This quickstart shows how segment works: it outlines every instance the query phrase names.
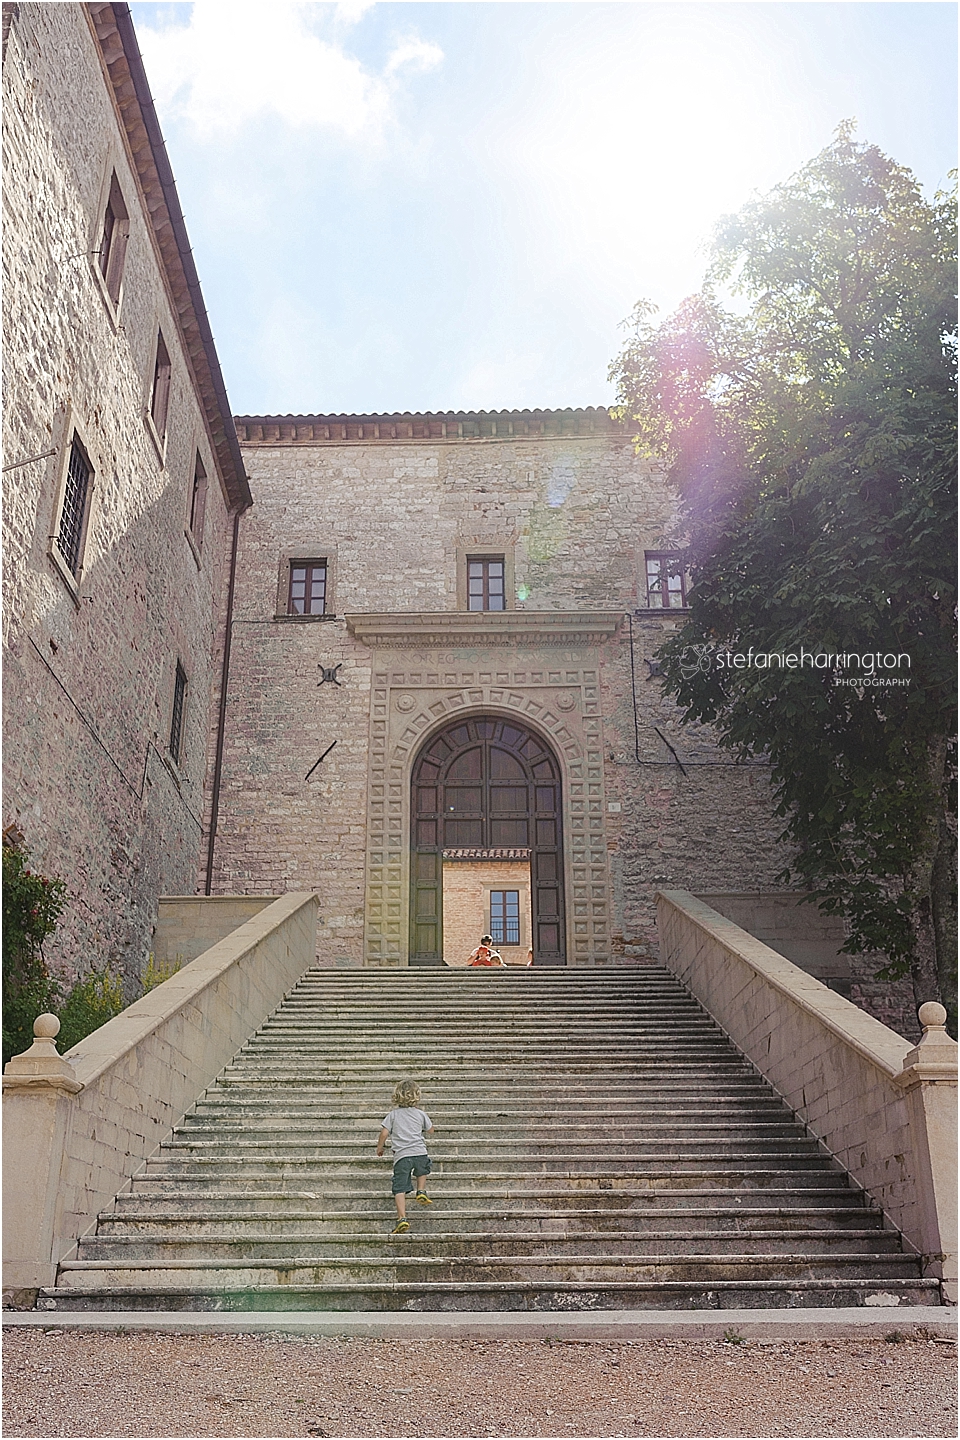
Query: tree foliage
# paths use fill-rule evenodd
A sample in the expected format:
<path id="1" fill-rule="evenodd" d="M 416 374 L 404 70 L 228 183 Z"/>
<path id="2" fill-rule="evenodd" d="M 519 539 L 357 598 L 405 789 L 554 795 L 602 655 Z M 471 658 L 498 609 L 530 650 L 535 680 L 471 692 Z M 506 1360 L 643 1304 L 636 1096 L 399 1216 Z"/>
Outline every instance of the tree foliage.
<path id="1" fill-rule="evenodd" d="M 126 1008 L 122 976 L 108 964 L 78 977 L 64 996 L 64 985 L 48 970 L 43 953 L 43 941 L 54 932 L 67 899 L 67 888 L 62 880 L 45 876 L 32 867 L 30 853 L 16 824 L 3 831 L 3 1063 L 28 1049 L 33 1041 L 33 1022 L 42 1013 L 56 1013 L 62 1024 L 56 1041 L 62 1054 Z M 181 968 L 181 961 L 157 965 L 152 954 L 140 983 L 142 994 L 157 986 Z"/>
<path id="2" fill-rule="evenodd" d="M 45 877 L 31 868 L 29 852 L 15 827 L 8 827 L 3 834 L 2 858 L 3 872 L 3 934 L 2 938 L 3 1000 L 3 1063 L 29 1047 L 33 1040 L 33 1022 L 40 1013 L 56 1012 L 61 988 L 45 965 L 42 948 L 44 939 L 53 932 L 65 901 L 66 889 L 62 881 Z"/>
<path id="3" fill-rule="evenodd" d="M 912 972 L 917 1000 L 939 997 L 956 1012 L 956 909 L 949 895 L 955 849 L 952 792 L 955 725 L 956 211 L 953 196 L 925 200 L 913 176 L 844 125 L 827 148 L 793 178 L 719 224 L 704 288 L 659 325 L 645 303 L 633 315 L 629 340 L 612 368 L 623 414 L 635 421 L 638 443 L 667 461 L 681 497 L 681 535 L 693 583 L 689 618 L 660 652 L 667 684 L 689 720 L 711 722 L 725 745 L 740 756 L 766 757 L 795 859 L 781 878 L 800 882 L 825 909 L 841 912 L 850 922 L 849 950 L 884 952 L 889 976 Z M 884 678 L 909 678 L 908 686 L 837 685 L 834 670 L 691 667 L 690 656 L 751 649 L 763 653 L 908 654 L 910 663 Z"/>

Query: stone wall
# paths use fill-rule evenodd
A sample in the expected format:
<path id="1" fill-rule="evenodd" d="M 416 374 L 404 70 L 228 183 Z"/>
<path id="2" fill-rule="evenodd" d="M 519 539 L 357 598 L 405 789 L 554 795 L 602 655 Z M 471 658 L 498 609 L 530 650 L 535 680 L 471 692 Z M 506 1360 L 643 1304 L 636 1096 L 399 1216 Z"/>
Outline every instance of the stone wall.
<path id="1" fill-rule="evenodd" d="M 686 891 L 667 891 L 659 896 L 662 959 L 841 1165 L 870 1196 L 924 1258 L 924 1274 L 941 1276 L 945 1303 L 957 1304 L 957 1197 L 956 1192 L 957 1044 L 945 1034 L 946 1011 L 938 1003 L 920 1007 L 924 1036 L 917 1048 Z"/>
<path id="2" fill-rule="evenodd" d="M 273 902 L 179 972 L 68 1051 L 61 1061 L 18 1057 L 8 1063 L 3 1079 L 4 1289 L 25 1292 L 54 1282 L 57 1264 L 129 1180 L 313 962 L 316 897 L 292 893 Z"/>
<path id="3" fill-rule="evenodd" d="M 884 956 L 874 953 L 849 955 L 841 952 L 848 931 L 842 917 L 823 912 L 814 904 L 801 902 L 802 894 L 785 892 L 780 894 L 742 893 L 738 894 L 701 892 L 698 898 L 754 936 L 909 1040 L 920 1039 L 912 983 L 908 977 L 897 981 L 877 980 L 877 972 L 887 963 Z"/>
<path id="4" fill-rule="evenodd" d="M 158 967 L 188 963 L 227 936 L 272 903 L 276 897 L 253 896 L 239 897 L 192 896 L 160 897 L 152 951 Z"/>
<path id="5" fill-rule="evenodd" d="M 657 469 L 637 456 L 626 434 L 601 412 L 545 412 L 535 424 L 524 417 L 382 417 L 378 420 L 237 422 L 257 505 L 241 521 L 240 559 L 215 886 L 218 893 L 279 892 L 290 885 L 315 887 L 323 898 L 317 949 L 324 963 L 406 963 L 409 876 L 409 777 L 415 751 L 431 731 L 458 713 L 518 714 L 539 727 L 561 761 L 566 809 L 568 954 L 578 964 L 634 963 L 657 955 L 655 893 L 662 886 L 771 889 L 784 860 L 764 769 L 733 766 L 702 727 L 681 728 L 648 663 L 677 618 L 646 607 L 644 551 L 666 548 L 672 500 Z M 504 553 L 510 587 L 505 615 L 463 617 L 465 557 L 472 553 Z M 327 558 L 331 575 L 327 616 L 286 617 L 285 573 L 290 558 Z M 336 683 L 320 678 L 336 666 Z"/>
<path id="6" fill-rule="evenodd" d="M 4 153 L 5 161 L 4 460 L 15 467 L 4 476 L 4 823 L 17 820 L 38 868 L 65 879 L 70 895 L 60 927 L 45 949 L 54 968 L 68 974 L 91 963 L 118 962 L 132 978 L 146 958 L 158 895 L 195 889 L 203 829 L 211 703 L 217 684 L 231 525 L 224 482 L 171 300 L 169 286 L 88 12 L 111 7 L 24 3 L 16 7 L 5 60 Z M 58 497 L 73 433 L 80 437 L 93 469 L 93 496 L 79 584 L 74 587 L 50 551 L 59 516 Z M 106 195 L 114 171 L 130 216 L 119 305 L 113 306 L 97 268 Z M 171 384 L 165 447 L 158 445 L 147 418 L 160 328 L 170 355 Z M 170 756 L 171 717 L 177 660 L 188 676 L 184 740 L 179 763 Z M 187 533 L 197 452 L 208 478 L 203 535 Z"/>

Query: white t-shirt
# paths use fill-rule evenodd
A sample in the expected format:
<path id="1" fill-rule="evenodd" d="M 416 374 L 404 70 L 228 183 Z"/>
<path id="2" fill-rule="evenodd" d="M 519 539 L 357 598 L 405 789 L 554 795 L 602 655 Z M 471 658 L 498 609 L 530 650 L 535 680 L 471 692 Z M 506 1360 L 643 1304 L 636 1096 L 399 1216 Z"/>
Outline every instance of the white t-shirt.
<path id="1" fill-rule="evenodd" d="M 425 1111 L 414 1107 L 404 1107 L 391 1110 L 384 1118 L 382 1124 L 389 1134 L 392 1151 L 395 1160 L 414 1155 L 422 1155 L 428 1153 L 423 1134 L 432 1128 L 432 1121 Z"/>

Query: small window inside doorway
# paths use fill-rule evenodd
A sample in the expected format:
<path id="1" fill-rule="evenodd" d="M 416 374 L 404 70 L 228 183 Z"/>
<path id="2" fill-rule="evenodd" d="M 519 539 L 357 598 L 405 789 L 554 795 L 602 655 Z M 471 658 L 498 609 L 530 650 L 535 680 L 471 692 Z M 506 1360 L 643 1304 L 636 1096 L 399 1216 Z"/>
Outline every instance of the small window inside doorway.
<path id="1" fill-rule="evenodd" d="M 503 611 L 505 607 L 505 556 L 467 556 L 467 608 L 471 611 Z"/>
<path id="2" fill-rule="evenodd" d="M 510 946 L 520 945 L 520 892 L 516 890 L 492 890 L 490 894 L 490 934 L 495 944 Z"/>

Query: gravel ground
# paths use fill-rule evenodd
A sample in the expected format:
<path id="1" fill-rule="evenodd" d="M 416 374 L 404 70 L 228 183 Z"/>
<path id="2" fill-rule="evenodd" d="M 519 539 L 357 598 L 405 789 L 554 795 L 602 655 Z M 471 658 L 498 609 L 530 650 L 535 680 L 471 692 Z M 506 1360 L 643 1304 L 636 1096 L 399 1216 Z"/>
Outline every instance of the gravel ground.
<path id="1" fill-rule="evenodd" d="M 628 1342 L 311 1339 L 250 1336 L 189 1336 L 12 1330 L 4 1336 L 4 1433 L 6 1437 L 277 1437 L 603 1437 L 607 1436 L 712 1437 L 956 1437 L 956 1346 L 932 1340 L 767 1342 L 653 1341 Z"/>

